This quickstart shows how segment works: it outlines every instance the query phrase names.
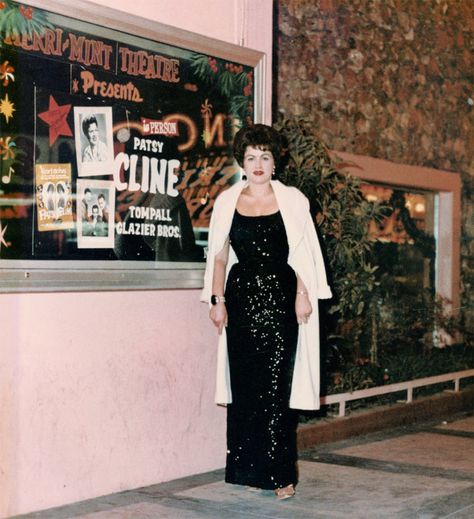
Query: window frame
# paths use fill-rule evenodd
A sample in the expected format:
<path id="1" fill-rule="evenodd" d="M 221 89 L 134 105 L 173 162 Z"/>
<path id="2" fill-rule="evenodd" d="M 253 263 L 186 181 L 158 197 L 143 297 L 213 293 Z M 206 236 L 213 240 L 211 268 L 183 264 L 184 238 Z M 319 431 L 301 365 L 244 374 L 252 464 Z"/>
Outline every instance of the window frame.
<path id="1" fill-rule="evenodd" d="M 392 187 L 401 187 L 411 189 L 419 189 L 432 192 L 438 196 L 438 202 L 435 217 L 437 224 L 436 249 L 436 265 L 435 288 L 437 294 L 451 302 L 449 310 L 455 314 L 459 312 L 460 306 L 460 249 L 461 227 L 461 195 L 462 185 L 460 173 L 431 168 L 397 163 L 382 159 L 342 152 L 332 152 L 335 158 L 342 159 L 345 171 L 358 178 Z"/>
<path id="2" fill-rule="evenodd" d="M 203 284 L 203 273 L 206 263 L 120 261 L 108 262 L 101 261 L 33 260 L 0 260 L 0 293 L 109 290 L 144 289 L 178 289 L 201 288 Z M 252 67 L 254 71 L 254 122 L 262 122 L 268 118 L 265 112 L 268 80 L 265 73 L 266 59 L 265 53 L 188 31 L 83 0 L 75 0 L 73 5 L 67 0 L 25 0 L 24 4 L 81 21 L 87 22 L 143 38 L 210 55 Z"/>

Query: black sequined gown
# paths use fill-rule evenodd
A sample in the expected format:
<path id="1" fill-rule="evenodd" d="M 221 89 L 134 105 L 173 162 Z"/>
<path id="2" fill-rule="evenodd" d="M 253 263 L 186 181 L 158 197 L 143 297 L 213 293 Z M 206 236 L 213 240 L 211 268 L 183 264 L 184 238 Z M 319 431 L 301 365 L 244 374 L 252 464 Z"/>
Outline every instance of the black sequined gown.
<path id="1" fill-rule="evenodd" d="M 238 260 L 229 273 L 225 292 L 228 315 L 227 338 L 233 403 L 227 406 L 227 449 L 226 482 L 252 486 L 267 489 L 274 489 L 296 483 L 296 413 L 288 408 L 298 330 L 295 311 L 296 275 L 287 262 L 288 254 L 288 244 L 284 224 L 280 213 L 255 217 L 244 216 L 235 211 L 230 234 L 230 243 L 237 256 Z"/>

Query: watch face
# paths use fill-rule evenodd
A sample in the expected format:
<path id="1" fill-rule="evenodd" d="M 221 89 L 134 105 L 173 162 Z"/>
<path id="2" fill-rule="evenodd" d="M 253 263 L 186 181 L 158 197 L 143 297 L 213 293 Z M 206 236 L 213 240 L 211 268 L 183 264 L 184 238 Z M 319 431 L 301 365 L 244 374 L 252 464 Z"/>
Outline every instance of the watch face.
<path id="1" fill-rule="evenodd" d="M 212 305 L 216 305 L 218 301 L 217 302 L 217 297 L 216 295 L 212 295 L 211 298 L 211 303 Z"/>

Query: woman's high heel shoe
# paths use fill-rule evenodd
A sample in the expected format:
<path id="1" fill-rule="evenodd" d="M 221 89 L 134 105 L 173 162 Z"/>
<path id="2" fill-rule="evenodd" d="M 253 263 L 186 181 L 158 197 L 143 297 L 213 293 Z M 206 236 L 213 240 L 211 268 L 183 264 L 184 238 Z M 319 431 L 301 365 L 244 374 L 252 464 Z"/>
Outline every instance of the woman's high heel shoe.
<path id="1" fill-rule="evenodd" d="M 275 494 L 278 500 L 283 500 L 288 499 L 294 496 L 295 494 L 295 488 L 293 484 L 291 484 L 287 486 L 282 488 L 275 489 Z"/>

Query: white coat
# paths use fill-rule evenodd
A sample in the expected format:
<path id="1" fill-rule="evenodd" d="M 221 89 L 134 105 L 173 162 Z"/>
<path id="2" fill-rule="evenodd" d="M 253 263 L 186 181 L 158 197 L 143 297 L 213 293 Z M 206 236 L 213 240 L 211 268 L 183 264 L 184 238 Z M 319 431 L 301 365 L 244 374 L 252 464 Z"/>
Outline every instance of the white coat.
<path id="1" fill-rule="evenodd" d="M 299 276 L 307 289 L 313 311 L 307 323 L 299 326 L 298 338 L 290 399 L 290 408 L 309 410 L 319 409 L 320 377 L 319 354 L 319 330 L 318 299 L 327 299 L 333 297 L 327 281 L 323 258 L 319 242 L 309 210 L 309 201 L 298 189 L 284 185 L 278 181 L 271 181 L 272 186 L 285 227 L 289 246 L 288 263 Z M 211 297 L 215 255 L 221 251 L 229 235 L 237 201 L 242 190 L 248 182 L 240 181 L 219 195 L 215 202 L 210 223 L 207 262 L 204 279 L 204 287 L 201 294 L 201 301 L 209 302 Z M 226 335 L 225 331 L 219 336 L 215 401 L 219 404 L 232 403 Z M 237 262 L 235 252 L 229 246 L 229 257 L 226 269 L 226 279 L 232 265 Z"/>

